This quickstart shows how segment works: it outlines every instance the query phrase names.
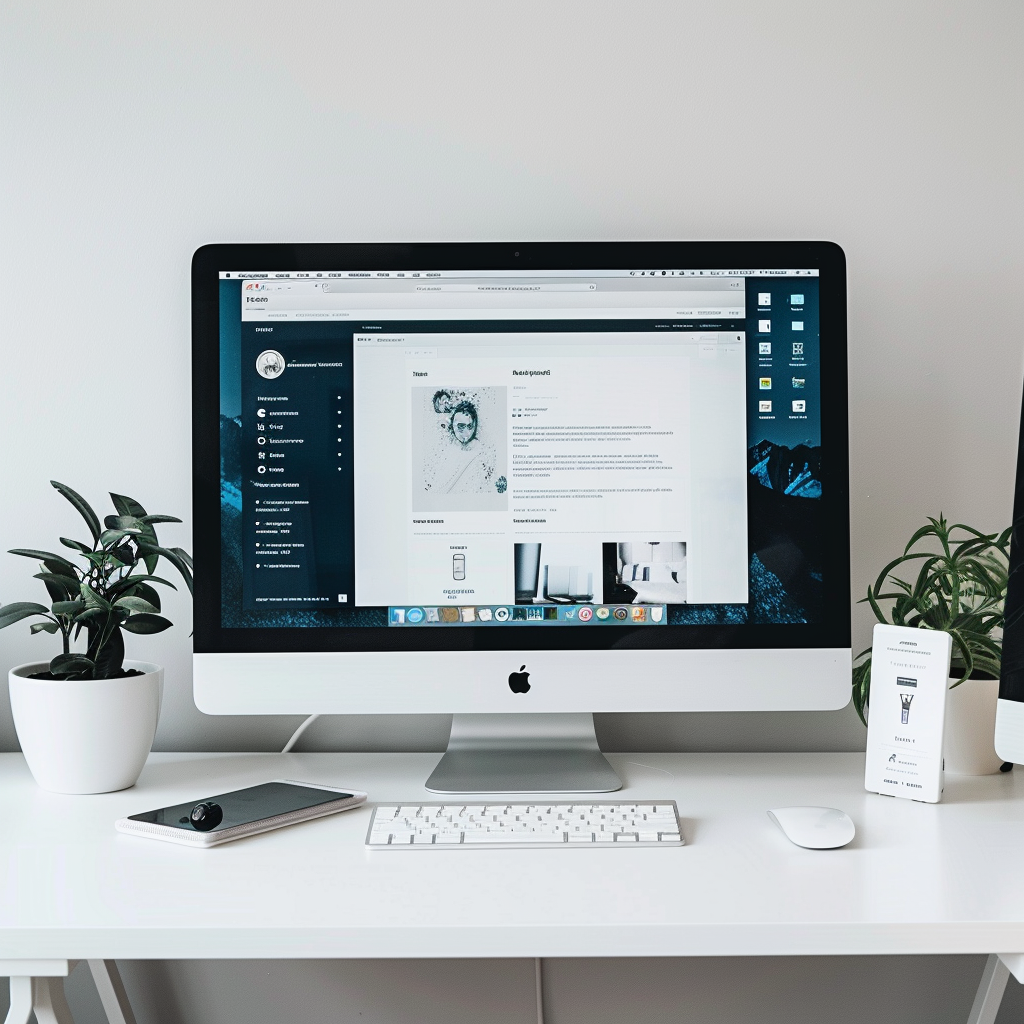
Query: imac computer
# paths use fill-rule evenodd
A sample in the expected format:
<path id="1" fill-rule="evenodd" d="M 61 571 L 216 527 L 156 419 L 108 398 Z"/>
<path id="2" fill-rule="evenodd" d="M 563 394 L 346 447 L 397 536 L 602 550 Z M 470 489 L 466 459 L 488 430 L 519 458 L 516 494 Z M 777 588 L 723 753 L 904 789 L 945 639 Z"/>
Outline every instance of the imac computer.
<path id="1" fill-rule="evenodd" d="M 1022 407 L 1017 459 L 1008 578 L 1005 602 L 1001 668 L 995 729 L 995 746 L 998 756 L 1011 763 L 1024 763 L 1024 407 Z"/>
<path id="2" fill-rule="evenodd" d="M 205 245 L 193 257 L 194 491 L 196 594 L 194 693 L 198 708 L 211 714 L 453 713 L 452 739 L 427 788 L 436 792 L 606 792 L 621 785 L 594 739 L 593 713 L 837 709 L 849 702 L 851 665 L 845 263 L 841 248 L 824 242 L 658 243 L 252 244 Z"/>

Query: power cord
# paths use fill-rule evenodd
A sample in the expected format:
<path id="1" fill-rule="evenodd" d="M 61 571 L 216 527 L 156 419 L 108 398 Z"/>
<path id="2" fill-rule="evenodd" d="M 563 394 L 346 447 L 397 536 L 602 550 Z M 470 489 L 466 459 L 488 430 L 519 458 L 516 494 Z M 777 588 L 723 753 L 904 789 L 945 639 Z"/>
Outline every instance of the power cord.
<path id="1" fill-rule="evenodd" d="M 281 752 L 286 753 L 291 752 L 297 742 L 303 734 L 320 716 L 319 714 L 313 714 L 305 719 L 294 732 L 283 748 Z"/>

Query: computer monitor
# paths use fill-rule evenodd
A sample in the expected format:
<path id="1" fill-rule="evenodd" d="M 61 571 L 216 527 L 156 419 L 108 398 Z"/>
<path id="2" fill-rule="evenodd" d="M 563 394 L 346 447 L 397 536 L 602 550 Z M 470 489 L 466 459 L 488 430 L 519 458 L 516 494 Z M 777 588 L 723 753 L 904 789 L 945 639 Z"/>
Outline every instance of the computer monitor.
<path id="1" fill-rule="evenodd" d="M 995 746 L 997 754 L 1007 762 L 1024 764 L 1024 408 L 1022 408 L 1016 470 L 1010 555 L 1006 596 L 1001 668 L 995 729 Z"/>
<path id="2" fill-rule="evenodd" d="M 193 257 L 195 701 L 205 713 L 454 713 L 451 744 L 428 787 L 441 792 L 606 791 L 620 784 L 593 739 L 593 712 L 838 709 L 850 700 L 850 633 L 845 258 L 834 243 L 251 244 L 204 246 Z"/>

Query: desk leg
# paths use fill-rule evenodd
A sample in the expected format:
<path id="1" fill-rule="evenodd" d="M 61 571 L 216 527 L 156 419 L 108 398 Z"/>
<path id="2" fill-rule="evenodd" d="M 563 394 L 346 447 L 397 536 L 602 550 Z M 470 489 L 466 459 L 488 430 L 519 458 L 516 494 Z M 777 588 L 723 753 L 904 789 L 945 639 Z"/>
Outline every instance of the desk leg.
<path id="1" fill-rule="evenodd" d="M 13 976 L 9 979 L 10 987 L 10 1006 L 4 1024 L 29 1024 L 33 1008 L 32 977 L 17 977 Z"/>
<path id="2" fill-rule="evenodd" d="M 38 977 L 32 979 L 33 1003 L 37 1024 L 75 1024 L 65 997 L 62 977 Z"/>
<path id="3" fill-rule="evenodd" d="M 102 1005 L 110 1024 L 137 1024 L 117 967 L 115 960 L 89 960 L 88 964 Z"/>
<path id="4" fill-rule="evenodd" d="M 997 1016 L 1009 975 L 1009 970 L 997 954 L 992 954 L 988 958 L 968 1020 L 968 1024 L 994 1024 Z"/>

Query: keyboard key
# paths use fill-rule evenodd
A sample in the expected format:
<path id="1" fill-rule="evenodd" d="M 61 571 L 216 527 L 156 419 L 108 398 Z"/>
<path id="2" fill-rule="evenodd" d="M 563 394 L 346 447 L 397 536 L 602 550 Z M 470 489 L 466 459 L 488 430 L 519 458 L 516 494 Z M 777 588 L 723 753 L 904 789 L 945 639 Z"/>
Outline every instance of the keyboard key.
<path id="1" fill-rule="evenodd" d="M 506 833 L 501 835 L 480 832 L 464 835 L 464 844 L 473 844 L 498 843 L 512 845 L 516 843 L 530 843 L 537 842 L 537 837 L 527 834 L 518 834 Z"/>

